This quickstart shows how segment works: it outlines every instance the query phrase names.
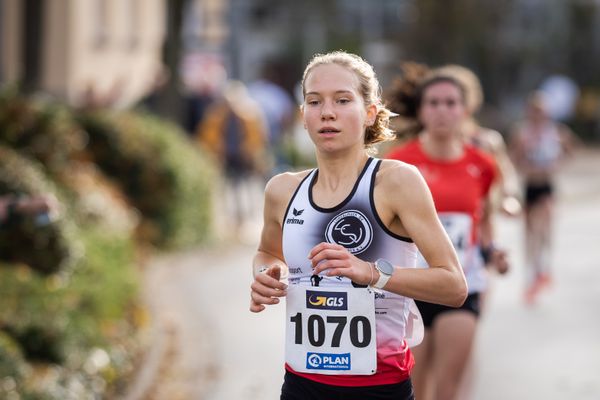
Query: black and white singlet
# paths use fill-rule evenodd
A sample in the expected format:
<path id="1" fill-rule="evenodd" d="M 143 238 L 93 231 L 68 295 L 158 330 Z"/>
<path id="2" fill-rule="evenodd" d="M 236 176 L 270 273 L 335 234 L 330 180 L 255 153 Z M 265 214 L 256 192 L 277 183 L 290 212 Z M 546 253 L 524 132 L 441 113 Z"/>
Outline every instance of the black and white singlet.
<path id="1" fill-rule="evenodd" d="M 412 240 L 395 234 L 386 227 L 379 217 L 375 208 L 373 196 L 376 175 L 382 161 L 369 157 L 349 196 L 336 206 L 331 208 L 320 208 L 313 200 L 312 191 L 318 176 L 318 169 L 313 170 L 303 179 L 290 201 L 283 220 L 283 254 L 289 270 L 289 285 L 332 287 L 352 286 L 353 282 L 344 277 L 313 276 L 311 263 L 307 257 L 312 248 L 322 242 L 337 243 L 347 248 L 350 253 L 363 260 L 372 262 L 382 257 L 398 267 L 411 268 L 416 267 L 417 249 Z M 374 385 L 396 383 L 407 378 L 414 361 L 405 340 L 406 331 L 409 320 L 409 307 L 411 299 L 386 291 L 375 294 L 375 309 L 377 352 L 377 374 L 368 377 L 351 375 L 339 376 L 312 374 L 298 374 L 326 384 L 349 386 Z"/>

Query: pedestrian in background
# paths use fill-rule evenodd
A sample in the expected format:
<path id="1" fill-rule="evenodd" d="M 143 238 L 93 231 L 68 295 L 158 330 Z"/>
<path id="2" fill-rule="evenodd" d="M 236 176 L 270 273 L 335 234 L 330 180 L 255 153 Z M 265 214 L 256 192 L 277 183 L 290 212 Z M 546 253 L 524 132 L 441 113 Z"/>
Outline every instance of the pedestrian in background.
<path id="1" fill-rule="evenodd" d="M 257 102 L 263 113 L 267 128 L 267 143 L 269 151 L 273 158 L 274 162 L 274 166 L 273 174 L 282 172 L 288 168 L 290 163 L 286 156 L 284 146 L 285 143 L 284 138 L 292 124 L 295 111 L 294 104 L 290 95 L 279 83 L 277 65 L 268 63 L 263 68 L 261 77 L 257 80 L 249 84 L 248 88 L 251 97 Z"/>
<path id="2" fill-rule="evenodd" d="M 244 84 L 238 81 L 229 81 L 226 86 L 222 97 L 216 101 L 206 110 L 204 120 L 199 124 L 196 134 L 197 141 L 214 157 L 225 176 L 226 188 L 225 200 L 229 220 L 227 224 L 234 232 L 236 236 L 243 234 L 252 215 L 255 195 L 254 186 L 258 187 L 270 167 L 270 160 L 266 146 L 267 135 L 265 123 L 258 104 L 250 97 Z"/>
<path id="3" fill-rule="evenodd" d="M 511 135 L 511 150 L 515 164 L 520 172 L 524 183 L 526 246 L 526 279 L 525 300 L 529 305 L 535 302 L 540 291 L 550 285 L 552 281 L 552 245 L 555 186 L 555 176 L 563 160 L 571 151 L 574 139 L 574 135 L 566 125 L 554 121 L 548 116 L 544 92 L 533 92 L 527 100 L 525 118 L 516 124 Z"/>

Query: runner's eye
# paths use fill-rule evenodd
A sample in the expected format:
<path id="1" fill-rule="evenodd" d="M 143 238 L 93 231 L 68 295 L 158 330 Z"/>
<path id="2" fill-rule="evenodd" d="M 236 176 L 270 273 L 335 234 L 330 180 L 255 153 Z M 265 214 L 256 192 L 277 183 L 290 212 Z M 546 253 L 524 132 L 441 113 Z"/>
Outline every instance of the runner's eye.
<path id="1" fill-rule="evenodd" d="M 459 102 L 455 99 L 448 99 L 444 100 L 434 99 L 430 99 L 426 101 L 426 104 L 431 107 L 436 108 L 442 104 L 449 108 L 454 108 L 458 103 Z"/>

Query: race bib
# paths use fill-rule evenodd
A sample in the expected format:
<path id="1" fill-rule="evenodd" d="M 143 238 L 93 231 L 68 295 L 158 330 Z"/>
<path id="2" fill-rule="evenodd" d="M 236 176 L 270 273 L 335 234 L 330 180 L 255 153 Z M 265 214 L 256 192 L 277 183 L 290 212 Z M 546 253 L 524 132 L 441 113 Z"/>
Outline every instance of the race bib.
<path id="1" fill-rule="evenodd" d="M 470 259 L 472 250 L 471 241 L 472 223 L 472 219 L 470 215 L 464 213 L 454 212 L 439 212 L 438 216 L 444 228 L 454 247 L 461 265 L 466 271 L 471 263 Z M 418 255 L 418 266 L 425 267 L 428 265 L 420 253 Z"/>
<path id="2" fill-rule="evenodd" d="M 371 288 L 335 287 L 310 287 L 290 284 L 286 298 L 286 362 L 296 371 L 306 373 L 314 373 L 330 375 L 370 375 L 376 373 L 376 334 L 374 293 Z"/>

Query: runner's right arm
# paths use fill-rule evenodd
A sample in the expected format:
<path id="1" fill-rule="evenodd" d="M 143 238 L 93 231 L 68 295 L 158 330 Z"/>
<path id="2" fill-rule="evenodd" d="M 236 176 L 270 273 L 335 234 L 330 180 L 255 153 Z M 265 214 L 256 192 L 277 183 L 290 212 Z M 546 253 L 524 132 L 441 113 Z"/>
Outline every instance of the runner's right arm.
<path id="1" fill-rule="evenodd" d="M 288 202 L 300 181 L 297 174 L 286 173 L 275 176 L 267 184 L 265 191 L 264 212 L 263 210 L 264 220 L 259 246 L 253 260 L 253 272 L 254 280 L 251 286 L 251 298 L 250 311 L 259 312 L 265 309 L 265 305 L 279 304 L 279 297 L 285 296 L 287 285 L 281 282 L 281 278 L 287 276 L 287 266 L 284 261 L 282 246 L 282 223 Z"/>

